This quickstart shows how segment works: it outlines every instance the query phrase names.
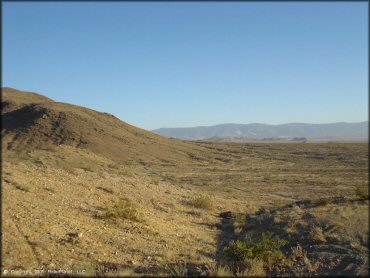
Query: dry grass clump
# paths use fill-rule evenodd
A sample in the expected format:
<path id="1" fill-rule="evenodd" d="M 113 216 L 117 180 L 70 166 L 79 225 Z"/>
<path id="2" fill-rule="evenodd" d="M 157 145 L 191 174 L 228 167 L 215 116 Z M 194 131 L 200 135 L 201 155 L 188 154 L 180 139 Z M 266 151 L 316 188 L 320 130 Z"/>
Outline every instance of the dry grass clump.
<path id="1" fill-rule="evenodd" d="M 235 232 L 239 233 L 242 232 L 242 231 L 246 224 L 246 214 L 244 213 L 239 212 L 237 213 L 232 214 L 232 219 L 231 217 L 232 223 L 234 227 Z"/>
<path id="2" fill-rule="evenodd" d="M 194 198 L 188 201 L 188 204 L 197 208 L 204 209 L 208 210 L 212 208 L 212 201 L 210 197 L 205 195 L 201 196 L 195 197 Z"/>
<path id="3" fill-rule="evenodd" d="M 298 244 L 297 246 L 292 248 L 292 252 L 289 257 L 283 260 L 275 266 L 273 274 L 279 274 L 285 276 L 303 277 L 312 276 L 318 271 L 320 267 L 320 263 L 312 263 L 308 257 L 306 251 Z"/>
<path id="4" fill-rule="evenodd" d="M 214 268 L 214 269 L 211 270 L 210 275 L 212 277 L 229 277 L 233 276 L 233 274 L 231 270 L 228 266 L 221 265 L 219 265 Z"/>
<path id="5" fill-rule="evenodd" d="M 309 234 L 309 236 L 313 241 L 321 243 L 325 243 L 326 242 L 326 238 L 321 227 L 317 226 L 316 226 L 312 228 Z"/>
<path id="6" fill-rule="evenodd" d="M 121 219 L 126 219 L 134 221 L 140 222 L 139 215 L 133 203 L 128 199 L 122 199 L 121 201 L 117 203 L 114 207 L 108 210 L 105 214 L 103 218 L 116 220 Z"/>
<path id="7" fill-rule="evenodd" d="M 295 225 L 291 225 L 287 227 L 287 229 L 286 227 L 284 231 L 289 235 L 294 235 L 298 234 L 298 231 L 296 226 Z"/>
<path id="8" fill-rule="evenodd" d="M 237 274 L 238 276 L 240 275 L 243 277 L 265 277 L 266 275 L 266 271 L 264 267 L 264 261 L 260 259 L 246 259 L 245 261 L 246 265 L 246 269 L 242 272 Z"/>
<path id="9" fill-rule="evenodd" d="M 243 266 L 237 265 L 239 266 L 230 267 L 225 265 L 221 265 L 217 266 L 212 270 L 210 271 L 209 275 L 212 277 L 234 277 L 232 276 L 241 277 L 265 277 L 267 273 L 264 267 L 264 263 L 263 260 L 257 259 L 245 259 L 243 262 Z"/>
<path id="10" fill-rule="evenodd" d="M 170 265 L 166 265 L 165 269 L 171 277 L 183 277 L 187 276 L 188 272 L 187 266 L 186 262 L 178 262 L 178 263 Z"/>

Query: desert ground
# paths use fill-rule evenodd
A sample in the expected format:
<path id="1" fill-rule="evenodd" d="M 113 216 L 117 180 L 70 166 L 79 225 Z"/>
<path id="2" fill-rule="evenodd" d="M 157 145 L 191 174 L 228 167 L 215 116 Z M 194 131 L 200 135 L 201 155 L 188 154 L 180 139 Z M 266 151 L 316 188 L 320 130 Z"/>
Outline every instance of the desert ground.
<path id="1" fill-rule="evenodd" d="M 42 96 L 12 89 L 3 90 L 2 121 L 2 275 L 45 275 L 49 274 L 127 276 L 319 276 L 327 275 L 368 276 L 369 199 L 368 190 L 368 143 L 277 143 L 190 142 L 161 137 L 126 124 L 111 115 L 76 106 L 55 102 Z"/>

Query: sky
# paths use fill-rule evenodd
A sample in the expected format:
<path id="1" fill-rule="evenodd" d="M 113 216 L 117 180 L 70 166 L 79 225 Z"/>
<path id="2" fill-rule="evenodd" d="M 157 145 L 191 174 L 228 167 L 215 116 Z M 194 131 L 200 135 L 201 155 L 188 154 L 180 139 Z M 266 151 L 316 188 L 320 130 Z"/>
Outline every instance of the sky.
<path id="1" fill-rule="evenodd" d="M 57 101 L 70 103 L 113 114 L 125 122 L 149 130 L 164 127 L 180 127 L 203 126 L 227 123 L 255 123 L 278 124 L 295 122 L 308 123 L 355 122 L 368 120 L 368 2 L 302 2 L 265 2 L 261 3 L 247 2 L 201 2 L 140 2 L 84 2 L 30 2 L 2 2 L 2 86 L 40 93 Z"/>

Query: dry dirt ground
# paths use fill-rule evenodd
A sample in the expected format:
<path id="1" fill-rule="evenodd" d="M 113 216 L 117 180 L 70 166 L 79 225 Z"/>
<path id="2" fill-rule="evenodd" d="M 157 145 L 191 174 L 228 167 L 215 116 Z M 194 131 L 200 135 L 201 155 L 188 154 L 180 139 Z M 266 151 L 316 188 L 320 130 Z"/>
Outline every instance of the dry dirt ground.
<path id="1" fill-rule="evenodd" d="M 3 150 L 2 178 L 2 270 L 10 274 L 37 274 L 36 270 L 66 272 L 70 274 L 101 275 L 231 275 L 235 274 L 254 275 L 262 274 L 289 275 L 367 275 L 368 271 L 368 192 L 368 144 L 275 144 L 209 143 L 193 142 L 198 152 L 189 152 L 189 160 L 175 161 L 142 160 L 139 164 L 122 164 L 84 149 L 62 145 L 43 150 L 32 150 L 25 152 Z M 257 238 L 265 231 L 270 231 L 288 242 L 281 250 L 288 256 L 296 246 L 303 249 L 306 265 L 269 269 L 263 265 L 252 273 L 247 265 L 237 270 L 223 250 L 233 241 Z M 200 196 L 209 196 L 205 205 L 193 203 Z M 126 213 L 123 217 L 119 213 L 123 206 Z"/>
<path id="2" fill-rule="evenodd" d="M 2 163 L 2 274 L 15 275 L 58 274 L 81 275 L 163 275 L 180 276 L 203 275 L 219 276 L 312 275 L 368 275 L 368 144 L 352 143 L 259 143 L 189 142 L 162 137 L 127 124 L 112 115 L 69 104 L 57 102 L 38 94 L 3 87 L 2 92 L 2 129 L 1 133 Z"/>

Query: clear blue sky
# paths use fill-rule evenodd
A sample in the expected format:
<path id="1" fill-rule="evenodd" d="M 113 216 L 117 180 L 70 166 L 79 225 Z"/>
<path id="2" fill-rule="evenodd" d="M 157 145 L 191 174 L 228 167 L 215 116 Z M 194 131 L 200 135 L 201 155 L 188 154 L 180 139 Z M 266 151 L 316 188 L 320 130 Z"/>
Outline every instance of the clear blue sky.
<path id="1" fill-rule="evenodd" d="M 56 100 L 75 104 L 110 113 L 131 124 L 147 129 L 207 125 L 226 123 L 251 123 L 255 122 L 274 124 L 294 122 L 321 123 L 344 121 L 351 122 L 368 120 L 368 4 L 347 2 L 327 3 L 304 2 L 252 3 L 173 2 L 109 3 L 98 2 L 76 3 L 43 3 L 3 2 L 3 73 L 3 86 L 38 92 Z"/>

